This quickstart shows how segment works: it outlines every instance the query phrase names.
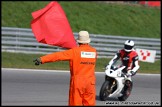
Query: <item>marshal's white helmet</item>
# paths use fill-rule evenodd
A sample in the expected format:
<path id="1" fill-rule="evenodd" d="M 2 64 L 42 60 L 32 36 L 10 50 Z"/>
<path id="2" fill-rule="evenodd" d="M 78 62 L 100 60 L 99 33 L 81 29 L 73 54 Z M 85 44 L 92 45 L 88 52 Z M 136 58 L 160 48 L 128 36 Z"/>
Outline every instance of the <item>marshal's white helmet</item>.
<path id="1" fill-rule="evenodd" d="M 132 40 L 126 40 L 124 44 L 124 50 L 127 52 L 131 52 L 133 49 L 134 45 L 134 41 Z"/>

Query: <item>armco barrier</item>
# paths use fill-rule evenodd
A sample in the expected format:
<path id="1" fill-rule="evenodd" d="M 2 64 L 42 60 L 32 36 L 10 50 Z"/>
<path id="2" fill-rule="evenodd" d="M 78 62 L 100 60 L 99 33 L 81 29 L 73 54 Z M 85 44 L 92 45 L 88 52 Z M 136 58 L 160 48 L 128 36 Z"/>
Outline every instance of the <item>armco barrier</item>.
<path id="1" fill-rule="evenodd" d="M 1 46 L 1 51 L 12 52 L 26 53 L 37 54 L 45 54 L 61 51 L 66 49 L 60 47 L 47 45 L 47 44 L 38 43 L 35 38 L 31 30 L 31 29 L 18 28 L 6 27 L 1 27 Z M 160 59 L 161 55 L 161 51 L 160 46 L 161 48 L 160 39 L 150 38 L 142 38 L 123 36 L 104 35 L 90 34 L 91 42 L 90 44 L 97 49 L 98 54 L 98 58 L 110 58 L 114 56 L 117 51 L 123 47 L 124 42 L 128 39 L 134 40 L 135 44 L 135 48 L 138 48 L 152 50 L 156 50 L 156 59 Z M 75 39 L 77 39 L 78 35 L 78 33 L 74 33 Z"/>

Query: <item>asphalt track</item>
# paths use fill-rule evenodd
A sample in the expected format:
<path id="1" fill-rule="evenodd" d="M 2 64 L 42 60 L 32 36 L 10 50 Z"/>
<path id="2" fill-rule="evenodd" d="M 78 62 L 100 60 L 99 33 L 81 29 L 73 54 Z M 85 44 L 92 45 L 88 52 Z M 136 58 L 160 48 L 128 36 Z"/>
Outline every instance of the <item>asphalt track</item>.
<path id="1" fill-rule="evenodd" d="M 48 70 L 50 71 L 44 70 L 34 70 L 30 69 L 26 70 L 20 69 L 10 69 L 2 68 L 1 71 L 2 76 L 1 79 L 1 87 L 2 85 L 1 92 L 1 105 L 4 106 L 36 106 L 67 106 L 68 104 L 69 83 L 70 75 L 69 71 L 64 71 Z M 150 74 L 138 74 L 132 78 L 133 82 L 133 89 L 131 94 L 129 98 L 124 102 L 120 102 L 115 99 L 113 99 L 110 101 L 100 101 L 99 96 L 99 91 L 103 82 L 104 82 L 104 72 L 101 73 L 97 72 L 96 75 L 96 106 L 112 106 L 121 105 L 125 106 L 130 105 L 140 106 L 142 105 L 146 106 L 153 105 L 161 105 L 161 75 L 157 74 L 152 75 Z"/>

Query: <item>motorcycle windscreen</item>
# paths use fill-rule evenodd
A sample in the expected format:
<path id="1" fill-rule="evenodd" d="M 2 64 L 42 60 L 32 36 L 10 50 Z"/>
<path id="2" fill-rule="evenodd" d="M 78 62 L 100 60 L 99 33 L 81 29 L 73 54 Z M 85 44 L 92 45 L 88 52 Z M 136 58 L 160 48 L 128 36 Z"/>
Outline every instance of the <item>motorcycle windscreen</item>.
<path id="1" fill-rule="evenodd" d="M 63 10 L 59 4 L 58 2 L 54 1 L 55 2 L 51 2 L 44 8 L 39 10 L 32 13 L 33 20 L 31 22 L 31 27 L 35 37 L 38 42 L 55 46 L 59 46 L 65 48 L 72 48 L 77 46 L 74 36 L 69 23 Z"/>

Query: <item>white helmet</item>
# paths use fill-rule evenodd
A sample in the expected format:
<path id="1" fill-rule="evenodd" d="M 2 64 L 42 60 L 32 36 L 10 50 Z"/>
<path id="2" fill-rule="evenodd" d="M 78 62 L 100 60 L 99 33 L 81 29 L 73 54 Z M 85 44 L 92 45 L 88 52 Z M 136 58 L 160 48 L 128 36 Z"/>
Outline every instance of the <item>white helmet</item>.
<path id="1" fill-rule="evenodd" d="M 124 46 L 124 50 L 127 52 L 131 52 L 133 49 L 134 45 L 134 41 L 130 40 L 126 40 Z"/>

